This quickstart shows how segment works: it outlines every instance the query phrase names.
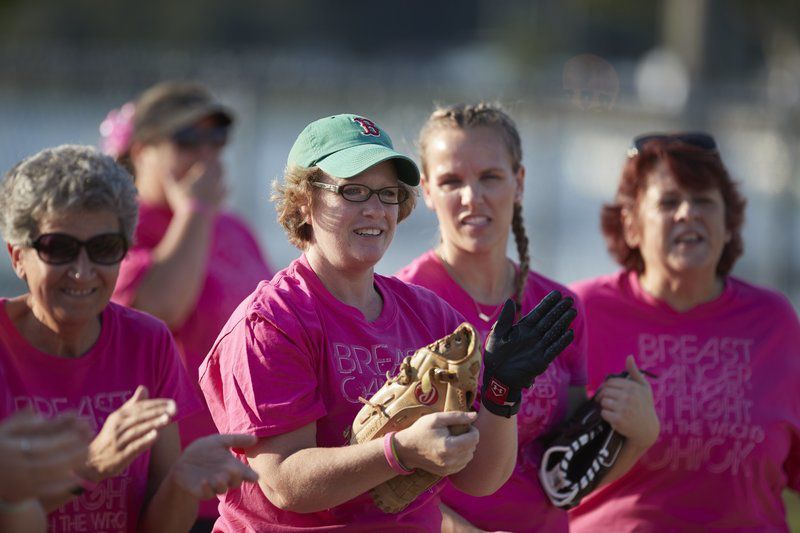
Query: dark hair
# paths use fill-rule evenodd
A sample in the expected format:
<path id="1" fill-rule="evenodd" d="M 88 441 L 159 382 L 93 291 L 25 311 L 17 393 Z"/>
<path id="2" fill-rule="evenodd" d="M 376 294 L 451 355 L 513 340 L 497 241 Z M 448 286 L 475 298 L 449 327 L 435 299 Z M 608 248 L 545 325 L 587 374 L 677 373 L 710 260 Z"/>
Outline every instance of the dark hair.
<path id="1" fill-rule="evenodd" d="M 724 247 L 716 271 L 721 277 L 729 274 L 738 258 L 742 255 L 744 247 L 741 231 L 743 226 L 746 201 L 739 192 L 736 183 L 732 180 L 717 151 L 704 149 L 681 142 L 676 142 L 665 139 L 655 139 L 645 143 L 635 154 L 628 158 L 623 168 L 614 203 L 604 205 L 601 211 L 601 228 L 610 254 L 626 269 L 644 272 L 645 265 L 639 249 L 629 247 L 625 240 L 622 216 L 622 210 L 634 211 L 647 187 L 648 177 L 659 162 L 664 162 L 680 187 L 693 191 L 719 190 L 723 198 L 725 209 L 725 225 L 732 238 Z"/>

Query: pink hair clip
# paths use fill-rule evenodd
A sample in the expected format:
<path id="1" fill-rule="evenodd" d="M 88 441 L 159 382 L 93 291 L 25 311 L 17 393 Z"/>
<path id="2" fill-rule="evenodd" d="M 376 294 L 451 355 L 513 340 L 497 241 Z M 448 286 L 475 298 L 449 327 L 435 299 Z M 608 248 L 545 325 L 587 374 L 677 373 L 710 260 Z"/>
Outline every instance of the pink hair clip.
<path id="1" fill-rule="evenodd" d="M 133 130 L 133 117 L 135 110 L 134 102 L 127 102 L 119 109 L 112 109 L 100 125 L 101 143 L 101 147 L 104 153 L 113 157 L 118 158 L 126 153 L 130 147 Z"/>

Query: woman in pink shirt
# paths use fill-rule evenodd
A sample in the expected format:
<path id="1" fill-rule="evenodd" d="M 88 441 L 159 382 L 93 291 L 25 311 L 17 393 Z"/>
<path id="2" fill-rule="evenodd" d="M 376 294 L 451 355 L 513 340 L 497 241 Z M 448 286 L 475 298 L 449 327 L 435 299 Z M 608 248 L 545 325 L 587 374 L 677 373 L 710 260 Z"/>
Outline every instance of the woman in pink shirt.
<path id="1" fill-rule="evenodd" d="M 200 407 L 166 326 L 149 315 L 108 302 L 130 241 L 138 212 L 131 176 L 111 159 L 88 147 L 67 145 L 42 151 L 20 162 L 8 172 L 0 187 L 0 231 L 7 242 L 13 268 L 29 290 L 16 298 L 0 299 L 0 358 L 13 410 L 32 409 L 48 419 L 70 411 L 89 426 L 93 436 L 86 459 L 77 470 L 81 483 L 71 489 L 40 494 L 40 501 L 49 514 L 48 530 L 187 531 L 196 518 L 199 501 L 257 476 L 231 456 L 227 447 L 251 444 L 251 437 L 242 435 L 214 435 L 197 441 L 181 453 L 176 422 Z M 56 456 L 41 458 L 42 444 L 27 439 L 20 450 L 44 461 L 55 461 Z"/>
<path id="2" fill-rule="evenodd" d="M 625 354 L 634 354 L 641 367 L 655 375 L 651 385 L 662 430 L 656 442 L 627 475 L 591 494 L 569 516 L 572 531 L 614 530 L 619 531 L 784 531 L 788 529 L 781 494 L 785 488 L 800 490 L 800 323 L 790 303 L 778 293 L 742 281 L 729 273 L 743 250 L 742 231 L 745 203 L 723 164 L 714 139 L 705 133 L 648 134 L 636 138 L 625 163 L 614 203 L 603 207 L 601 222 L 609 250 L 624 270 L 573 285 L 586 310 L 589 349 L 589 389 L 597 388 L 606 374 L 623 369 Z M 613 406 L 614 399 L 603 398 L 603 406 Z"/>
<path id="3" fill-rule="evenodd" d="M 296 531 L 322 528 L 353 531 L 439 531 L 442 522 L 437 502 L 438 485 L 427 490 L 399 514 L 385 514 L 375 505 L 367 491 L 394 477 L 417 468 L 448 478 L 456 486 L 474 495 L 491 494 L 510 476 L 516 457 L 516 415 L 520 403 L 519 393 L 573 338 L 568 324 L 575 315 L 568 298 L 553 307 L 552 322 L 526 317 L 512 328 L 513 304 L 508 304 L 491 348 L 485 350 L 486 376 L 508 395 L 485 399 L 481 413 L 450 412 L 425 415 L 409 427 L 372 441 L 347 446 L 352 422 L 362 406 L 359 397 L 370 398 L 415 350 L 451 333 L 464 319 L 448 304 L 429 291 L 373 272 L 391 242 L 398 222 L 410 215 L 420 174 L 412 160 L 396 152 L 387 133 L 367 117 L 345 114 L 315 120 L 301 132 L 290 151 L 286 172 L 275 193 L 279 218 L 292 241 L 304 254 L 245 299 L 226 324 L 201 368 L 201 387 L 219 430 L 255 434 L 259 444 L 236 452 L 239 458 L 260 473 L 259 487 L 246 486 L 224 494 L 215 531 Z M 471 424 L 469 432 L 454 437 L 447 428 L 455 424 Z M 498 356 L 497 346 L 506 345 L 507 360 Z M 546 355 L 535 346 L 550 345 Z"/>
<path id="4" fill-rule="evenodd" d="M 546 294 L 552 290 L 569 293 L 563 286 L 529 269 L 528 243 L 522 217 L 522 197 L 525 175 L 520 137 L 513 120 L 497 106 L 482 103 L 475 105 L 456 105 L 435 110 L 422 129 L 419 140 L 424 200 L 438 217 L 441 239 L 439 245 L 418 258 L 398 273 L 400 279 L 428 288 L 447 300 L 486 337 L 506 298 L 514 298 L 521 312 L 527 312 Z M 580 314 L 574 323 L 575 340 L 544 373 L 537 377 L 534 386 L 526 391 L 522 409 L 517 417 L 519 454 L 513 474 L 507 483 L 491 497 L 474 498 L 448 485 L 442 493 L 446 530 L 564 531 L 567 527 L 566 512 L 550 504 L 539 483 L 538 470 L 543 450 L 537 438 L 555 428 L 586 395 L 586 352 L 585 317 Z M 615 380 L 626 392 L 626 399 L 613 413 L 632 411 L 636 424 L 621 429 L 628 439 L 624 454 L 606 479 L 612 479 L 627 469 L 655 438 L 658 430 L 648 385 L 630 361 L 634 380 Z M 520 260 L 516 265 L 506 254 L 509 230 L 513 232 Z"/>
<path id="5" fill-rule="evenodd" d="M 132 172 L 139 195 L 139 217 L 133 244 L 122 264 L 113 297 L 114 302 L 145 311 L 161 319 L 169 326 L 199 398 L 203 396 L 196 382 L 197 370 L 213 343 L 220 329 L 241 300 L 253 290 L 259 281 L 271 278 L 272 273 L 253 234 L 243 221 L 224 208 L 227 186 L 222 156 L 235 120 L 231 110 L 217 101 L 206 88 L 196 83 L 168 81 L 160 83 L 148 89 L 134 102 L 111 114 L 101 127 L 104 137 L 104 149 L 126 164 Z M 204 405 L 201 410 L 181 420 L 179 426 L 182 446 L 187 446 L 197 438 L 217 432 L 208 410 Z M 215 500 L 201 504 L 200 519 L 195 531 L 209 531 L 218 514 Z"/>

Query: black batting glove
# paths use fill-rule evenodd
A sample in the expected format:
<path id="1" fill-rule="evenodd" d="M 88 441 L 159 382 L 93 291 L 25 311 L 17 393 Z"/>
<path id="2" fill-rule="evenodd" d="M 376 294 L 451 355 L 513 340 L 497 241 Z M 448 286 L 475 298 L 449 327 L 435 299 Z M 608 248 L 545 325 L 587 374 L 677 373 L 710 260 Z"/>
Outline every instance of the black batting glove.
<path id="1" fill-rule="evenodd" d="M 521 401 L 521 390 L 531 386 L 536 376 L 544 372 L 552 361 L 570 344 L 574 335 L 569 326 L 577 314 L 571 297 L 564 297 L 557 291 L 552 291 L 529 313 L 517 323 L 513 324 L 517 307 L 511 299 L 507 300 L 487 340 L 484 353 L 484 368 L 482 396 L 482 405 L 496 415 L 510 417 L 518 412 Z"/>

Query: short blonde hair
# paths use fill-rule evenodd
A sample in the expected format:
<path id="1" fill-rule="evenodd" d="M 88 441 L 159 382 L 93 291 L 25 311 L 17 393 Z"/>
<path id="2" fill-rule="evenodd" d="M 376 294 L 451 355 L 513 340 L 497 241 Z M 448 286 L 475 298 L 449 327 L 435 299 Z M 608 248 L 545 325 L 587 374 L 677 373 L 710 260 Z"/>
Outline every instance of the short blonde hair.
<path id="1" fill-rule="evenodd" d="M 273 193 L 270 199 L 275 202 L 279 223 L 283 226 L 287 234 L 289 242 L 301 250 L 306 250 L 313 236 L 312 227 L 306 223 L 302 208 L 311 205 L 313 200 L 314 188 L 311 183 L 315 181 L 321 181 L 327 174 L 317 166 L 307 167 L 292 165 L 285 170 L 282 182 L 274 181 L 273 186 Z M 408 217 L 414 209 L 416 202 L 416 189 L 398 180 L 398 186 L 402 187 L 408 191 L 408 199 L 399 205 L 398 216 L 398 223 Z"/>

